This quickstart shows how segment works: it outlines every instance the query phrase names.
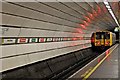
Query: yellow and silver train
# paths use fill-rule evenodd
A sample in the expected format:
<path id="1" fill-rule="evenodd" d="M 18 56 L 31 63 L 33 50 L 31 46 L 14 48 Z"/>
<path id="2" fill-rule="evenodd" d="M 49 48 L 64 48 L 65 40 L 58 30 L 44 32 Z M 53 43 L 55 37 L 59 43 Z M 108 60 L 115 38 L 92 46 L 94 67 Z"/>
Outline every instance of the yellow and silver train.
<path id="1" fill-rule="evenodd" d="M 100 49 L 104 49 L 109 47 L 116 43 L 116 37 L 115 33 L 114 33 L 107 31 L 98 31 L 100 32 L 96 32 L 92 33 L 91 40 L 91 44 L 93 49 L 97 48 Z"/>

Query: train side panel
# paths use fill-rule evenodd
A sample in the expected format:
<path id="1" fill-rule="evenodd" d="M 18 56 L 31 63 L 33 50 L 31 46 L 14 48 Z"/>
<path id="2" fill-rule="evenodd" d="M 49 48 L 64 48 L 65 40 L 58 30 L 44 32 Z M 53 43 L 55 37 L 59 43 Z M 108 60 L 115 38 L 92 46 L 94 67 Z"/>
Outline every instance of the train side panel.
<path id="1" fill-rule="evenodd" d="M 111 33 L 112 35 L 112 45 L 116 43 L 116 37 L 115 33 Z"/>

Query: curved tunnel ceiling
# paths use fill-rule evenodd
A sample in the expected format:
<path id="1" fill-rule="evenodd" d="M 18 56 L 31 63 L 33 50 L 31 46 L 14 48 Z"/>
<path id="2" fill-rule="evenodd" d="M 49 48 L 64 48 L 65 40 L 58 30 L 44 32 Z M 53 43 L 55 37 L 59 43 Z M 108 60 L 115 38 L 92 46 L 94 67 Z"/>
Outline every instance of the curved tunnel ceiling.
<path id="1" fill-rule="evenodd" d="M 92 31 L 103 30 L 109 30 L 114 29 L 115 25 L 116 27 L 117 25 L 112 17 L 105 6 L 103 2 L 98 2 L 100 3 L 94 2 L 40 2 L 36 0 L 34 1 L 36 2 L 9 2 L 5 1 L 2 5 L 3 25 L 9 24 L 9 19 L 8 21 L 7 19 L 8 23 L 4 20 L 4 15 L 21 18 L 21 19 L 24 18 L 28 20 L 25 20 L 19 22 L 21 23 L 18 23 L 19 21 L 13 22 L 17 24 L 14 25 L 21 26 L 24 24 L 25 26 L 23 27 L 27 27 L 31 25 L 35 27 L 31 27 L 31 28 L 35 28 L 48 29 L 62 31 L 70 32 L 83 33 L 88 33 Z M 118 2 L 110 2 L 110 4 L 116 17 L 118 18 L 119 11 Z M 59 26 L 59 27 L 44 27 L 44 25 L 40 27 L 39 27 L 35 24 L 39 23 L 39 22 L 51 24 Z M 32 23 L 32 21 L 30 23 L 30 20 L 35 20 L 38 23 Z M 25 25 L 25 24 L 29 24 L 30 25 Z M 63 28 L 60 27 L 61 25 Z"/>
<path id="2" fill-rule="evenodd" d="M 2 16 L 2 20 L 1 27 L 2 25 L 2 30 L 1 35 L 2 33 L 2 37 L 0 40 L 2 43 L 2 56 L 0 56 L 0 58 L 3 62 L 3 71 L 9 70 L 18 67 L 34 63 L 40 61 L 66 54 L 83 49 L 91 47 L 91 33 L 100 30 L 109 30 L 114 29 L 114 27 L 118 25 L 116 23 L 105 6 L 103 2 L 38 2 L 41 0 L 31 0 L 34 2 L 9 2 L 12 1 L 18 1 L 16 0 L 3 0 L 2 5 L 2 10 L 0 13 L 1 18 Z M 119 12 L 118 2 L 111 3 L 110 1 L 110 4 L 115 15 L 118 20 L 119 18 Z"/>

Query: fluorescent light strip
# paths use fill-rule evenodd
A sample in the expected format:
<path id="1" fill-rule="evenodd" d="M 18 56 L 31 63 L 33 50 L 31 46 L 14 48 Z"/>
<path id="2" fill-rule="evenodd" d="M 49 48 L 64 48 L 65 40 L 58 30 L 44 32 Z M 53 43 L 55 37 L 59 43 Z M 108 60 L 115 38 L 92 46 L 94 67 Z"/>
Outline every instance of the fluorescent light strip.
<path id="1" fill-rule="evenodd" d="M 109 12 L 112 16 L 119 28 L 120 26 L 112 10 L 107 0 L 105 0 L 104 3 L 105 4 L 107 9 L 108 9 Z"/>
<path id="2" fill-rule="evenodd" d="M 106 5 L 108 5 L 110 4 L 106 1 L 104 1 L 105 6 Z"/>
<path id="3" fill-rule="evenodd" d="M 105 6 L 108 8 L 110 8 L 110 6 L 108 5 Z"/>

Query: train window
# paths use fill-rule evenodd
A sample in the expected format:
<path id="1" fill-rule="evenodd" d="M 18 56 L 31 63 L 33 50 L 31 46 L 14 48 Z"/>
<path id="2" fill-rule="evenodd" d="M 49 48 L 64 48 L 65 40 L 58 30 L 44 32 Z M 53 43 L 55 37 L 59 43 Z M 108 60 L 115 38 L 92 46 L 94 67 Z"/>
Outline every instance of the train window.
<path id="1" fill-rule="evenodd" d="M 98 32 L 96 34 L 96 39 L 101 39 L 101 34 L 102 33 Z"/>
<path id="2" fill-rule="evenodd" d="M 110 39 L 110 33 L 108 32 L 97 32 L 96 35 L 96 39 L 105 39 L 103 38 L 107 39 Z"/>
<path id="3" fill-rule="evenodd" d="M 110 39 L 110 33 L 105 33 L 105 39 Z"/>

